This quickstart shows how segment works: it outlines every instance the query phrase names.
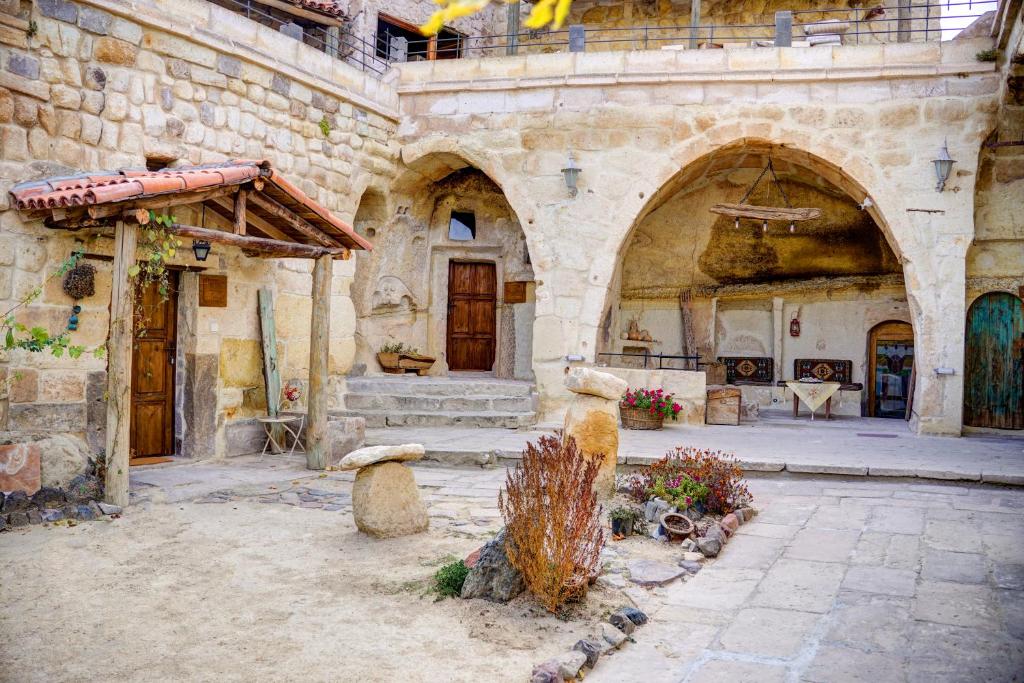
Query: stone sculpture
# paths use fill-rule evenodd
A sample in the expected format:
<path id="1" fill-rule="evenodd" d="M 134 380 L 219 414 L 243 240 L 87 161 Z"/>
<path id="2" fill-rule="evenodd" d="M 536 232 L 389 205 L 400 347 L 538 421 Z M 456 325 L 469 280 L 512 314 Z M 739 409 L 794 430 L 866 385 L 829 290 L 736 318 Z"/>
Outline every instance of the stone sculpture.
<path id="1" fill-rule="evenodd" d="M 570 370 L 565 380 L 566 386 L 574 395 L 566 414 L 564 425 L 565 438 L 573 437 L 581 454 L 590 459 L 601 458 L 600 468 L 594 485 L 599 496 L 606 498 L 614 496 L 618 446 L 619 401 L 627 388 L 626 382 L 610 374 L 583 367 L 575 367 Z"/>
<path id="2" fill-rule="evenodd" d="M 405 444 L 390 446 L 374 446 L 362 448 L 350 453 L 341 460 L 339 470 L 357 470 L 352 496 L 354 521 L 360 531 L 379 538 L 389 538 L 421 533 L 429 527 L 429 520 L 426 508 L 420 496 L 412 470 L 401 463 L 420 460 L 425 455 L 424 447 L 419 444 Z"/>

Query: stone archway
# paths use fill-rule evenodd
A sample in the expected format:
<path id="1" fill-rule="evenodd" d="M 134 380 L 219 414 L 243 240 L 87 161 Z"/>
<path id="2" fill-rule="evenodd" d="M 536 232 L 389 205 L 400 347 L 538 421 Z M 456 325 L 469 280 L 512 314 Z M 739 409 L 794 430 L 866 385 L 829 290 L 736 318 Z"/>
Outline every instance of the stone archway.
<path id="1" fill-rule="evenodd" d="M 374 241 L 375 250 L 359 262 L 352 294 L 357 310 L 357 361 L 369 374 L 379 371 L 374 354 L 383 343 L 401 342 L 437 359 L 430 374 L 448 375 L 449 333 L 448 322 L 451 311 L 449 276 L 450 264 L 472 262 L 490 268 L 494 281 L 491 367 L 479 367 L 503 378 L 531 379 L 534 281 L 531 252 L 517 214 L 498 185 L 489 175 L 460 156 L 444 150 L 419 154 L 394 181 L 387 195 L 376 192 L 365 194 L 356 213 L 355 228 Z M 457 235 L 450 230 L 457 218 L 473 224 Z"/>
<path id="2" fill-rule="evenodd" d="M 901 264 L 895 252 L 898 247 L 873 202 L 865 202 L 866 190 L 833 165 L 805 152 L 759 140 L 741 140 L 719 148 L 688 165 L 656 191 L 638 215 L 620 251 L 602 320 L 596 359 L 613 365 L 634 358 L 615 354 L 699 355 L 705 364 L 724 358 L 760 368 L 757 383 L 744 386 L 745 401 L 765 409 L 779 406 L 783 398 L 775 382 L 793 377 L 799 359 L 827 359 L 850 364 L 846 384 L 867 384 L 866 357 L 862 341 L 873 324 L 892 317 L 910 317 Z M 736 220 L 709 212 L 713 204 L 737 202 L 760 177 L 750 203 L 781 206 L 785 198 L 795 206 L 821 207 L 823 218 L 789 226 L 775 222 L 765 233 L 760 222 Z M 861 416 L 867 394 L 850 390 L 832 404 L 842 414 Z M 778 186 L 762 173 L 770 160 L 779 180 Z M 666 361 L 671 367 L 689 367 L 689 362 Z"/>

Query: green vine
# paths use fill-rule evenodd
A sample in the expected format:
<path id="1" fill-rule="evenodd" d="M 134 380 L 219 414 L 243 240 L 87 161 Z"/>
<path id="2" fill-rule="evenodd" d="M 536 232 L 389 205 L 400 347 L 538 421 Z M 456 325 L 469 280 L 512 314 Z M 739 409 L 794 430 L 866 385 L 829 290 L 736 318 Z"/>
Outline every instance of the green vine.
<path id="1" fill-rule="evenodd" d="M 66 329 L 59 334 L 53 335 L 45 327 L 37 326 L 30 327 L 16 321 L 15 314 L 17 310 L 30 304 L 41 296 L 47 282 L 55 278 L 62 277 L 84 257 L 84 251 L 80 249 L 71 254 L 56 270 L 47 277 L 41 285 L 30 291 L 0 317 L 0 331 L 3 337 L 3 346 L 6 351 L 18 349 L 33 352 L 49 352 L 55 357 L 60 358 L 67 354 L 70 358 L 77 359 L 87 350 L 84 346 L 70 344 L 70 332 Z M 93 355 L 97 358 L 103 357 L 106 348 L 101 345 L 93 350 Z"/>
<path id="2" fill-rule="evenodd" d="M 139 248 L 142 251 L 140 261 L 128 268 L 128 275 L 137 281 L 140 288 L 155 284 L 162 300 L 166 300 L 170 293 L 168 272 L 166 266 L 167 262 L 174 257 L 178 248 L 182 245 L 182 241 L 168 230 L 176 221 L 175 217 L 166 215 L 158 215 L 151 210 L 149 224 L 140 234 Z"/>
<path id="3" fill-rule="evenodd" d="M 325 114 L 320 121 L 318 125 L 321 132 L 325 138 L 329 137 L 332 127 L 330 121 Z"/>

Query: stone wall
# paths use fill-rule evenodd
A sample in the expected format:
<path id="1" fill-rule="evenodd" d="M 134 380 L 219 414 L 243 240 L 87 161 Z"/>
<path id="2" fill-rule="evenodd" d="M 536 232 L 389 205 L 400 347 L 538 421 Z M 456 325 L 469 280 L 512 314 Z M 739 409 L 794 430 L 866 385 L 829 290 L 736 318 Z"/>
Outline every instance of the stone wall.
<path id="1" fill-rule="evenodd" d="M 42 295 L 18 313 L 18 319 L 58 332 L 66 326 L 72 301 L 50 275 L 76 247 L 98 256 L 97 294 L 82 301 L 81 323 L 71 342 L 93 347 L 105 342 L 110 288 L 110 238 L 51 231 L 10 209 L 7 190 L 17 182 L 61 174 L 153 164 L 197 164 L 235 157 L 268 159 L 278 171 L 342 218 L 350 220 L 366 185 L 389 182 L 396 163 L 397 96 L 393 88 L 295 40 L 203 0 L 144 0 L 139 2 L 44 0 L 11 4 L 10 14 L 0 14 L 0 138 L 4 163 L 0 169 L 0 307 L 5 310 L 39 287 Z M 180 303 L 178 438 L 184 454 L 207 457 L 226 452 L 226 425 L 264 410 L 256 292 L 262 286 L 274 291 L 282 380 L 304 379 L 308 368 L 311 265 L 303 261 L 251 259 L 232 248 L 216 246 L 204 272 L 228 275 L 228 308 L 198 308 L 194 274 L 183 275 Z M 8 429 L 50 429 L 88 434 L 93 447 L 102 445 L 104 360 L 85 357 L 76 360 L 14 351 L 1 358 L 0 370 L 11 382 L 0 403 L 0 422 Z M 331 323 L 331 373 L 348 372 L 354 356 L 355 314 L 348 294 L 355 263 L 336 262 Z M 200 223 L 214 219 L 186 210 L 173 210 L 178 220 Z M 197 267 L 187 243 L 171 265 Z"/>
<path id="2" fill-rule="evenodd" d="M 922 368 L 962 367 L 966 251 L 974 235 L 973 200 L 979 149 L 995 122 L 1001 80 L 993 65 L 974 59 L 992 40 L 982 40 L 807 49 L 781 48 L 559 54 L 401 65 L 398 86 L 406 119 L 398 133 L 405 164 L 440 154 L 457 156 L 487 173 L 501 188 L 525 230 L 538 283 L 533 358 L 544 412 L 557 415 L 565 404 L 561 386 L 567 355 L 580 354 L 592 361 L 609 321 L 616 268 L 633 227 L 686 170 L 724 147 L 763 146 L 784 150 L 791 161 L 824 177 L 856 201 L 872 197 L 870 214 L 903 266 L 909 307 Z M 959 434 L 962 405 L 962 375 L 942 376 L 922 370 L 915 398 L 915 423 L 922 431 Z M 946 138 L 959 166 L 945 193 L 935 193 L 931 160 Z M 568 196 L 561 174 L 571 148 L 582 171 L 576 198 Z"/>

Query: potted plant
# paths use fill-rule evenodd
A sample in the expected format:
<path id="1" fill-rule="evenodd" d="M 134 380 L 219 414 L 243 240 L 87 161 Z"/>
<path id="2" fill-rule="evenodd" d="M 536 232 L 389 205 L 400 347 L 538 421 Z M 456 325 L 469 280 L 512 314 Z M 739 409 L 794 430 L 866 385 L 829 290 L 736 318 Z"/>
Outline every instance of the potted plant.
<path id="1" fill-rule="evenodd" d="M 416 348 L 408 346 L 401 342 L 390 342 L 381 346 L 377 354 L 378 359 L 385 373 L 396 374 L 403 374 L 408 371 L 412 371 L 420 375 L 425 375 L 435 362 L 435 358 L 420 354 Z"/>
<path id="2" fill-rule="evenodd" d="M 646 521 L 642 510 L 629 506 L 618 506 L 610 511 L 609 516 L 611 524 L 613 535 L 622 537 L 631 535 L 635 529 L 640 528 Z"/>
<path id="3" fill-rule="evenodd" d="M 676 420 L 678 414 L 682 408 L 679 404 L 674 402 L 672 394 L 666 394 L 663 389 L 650 389 L 640 388 L 633 390 L 627 389 L 620 401 L 620 412 L 623 428 L 639 430 L 659 430 L 663 428 L 663 422 L 666 417 Z"/>

